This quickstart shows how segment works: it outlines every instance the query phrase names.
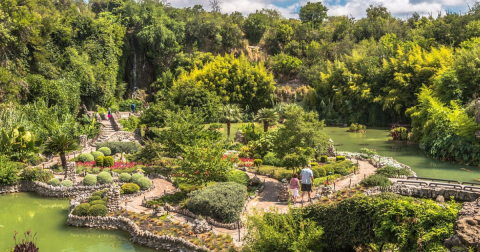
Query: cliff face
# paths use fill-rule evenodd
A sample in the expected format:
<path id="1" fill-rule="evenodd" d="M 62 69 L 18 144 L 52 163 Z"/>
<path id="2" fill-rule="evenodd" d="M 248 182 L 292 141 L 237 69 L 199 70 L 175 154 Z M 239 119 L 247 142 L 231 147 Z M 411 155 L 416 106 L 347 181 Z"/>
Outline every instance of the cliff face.
<path id="1" fill-rule="evenodd" d="M 127 84 L 126 94 L 126 98 L 130 98 L 132 93 L 137 89 L 147 89 L 150 85 L 155 79 L 155 71 L 154 67 L 147 57 L 147 53 L 141 48 L 133 33 L 134 32 L 128 32 L 125 38 L 123 61 L 124 60 L 123 68 L 124 66 L 124 74 L 123 78 Z"/>

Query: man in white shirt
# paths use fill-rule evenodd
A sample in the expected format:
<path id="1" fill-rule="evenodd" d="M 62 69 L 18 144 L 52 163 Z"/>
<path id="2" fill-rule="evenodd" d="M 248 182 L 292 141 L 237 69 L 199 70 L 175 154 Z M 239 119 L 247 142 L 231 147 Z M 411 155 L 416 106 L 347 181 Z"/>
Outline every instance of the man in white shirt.
<path id="1" fill-rule="evenodd" d="M 311 199 L 312 185 L 314 181 L 313 171 L 311 169 L 311 165 L 309 165 L 303 169 L 302 170 L 300 174 L 301 180 L 302 199 L 302 203 L 303 201 L 305 193 L 308 192 L 309 203 L 310 201 L 311 203 Z"/>

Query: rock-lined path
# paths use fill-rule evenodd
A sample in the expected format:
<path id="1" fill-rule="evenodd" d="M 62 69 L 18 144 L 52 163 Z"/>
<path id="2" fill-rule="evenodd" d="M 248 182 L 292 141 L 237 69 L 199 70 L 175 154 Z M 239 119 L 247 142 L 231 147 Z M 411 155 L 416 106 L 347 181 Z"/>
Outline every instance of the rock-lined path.
<path id="1" fill-rule="evenodd" d="M 130 211 L 139 212 L 151 213 L 152 209 L 142 206 L 142 202 L 145 196 L 146 197 L 158 197 L 164 194 L 165 191 L 170 191 L 175 189 L 172 183 L 166 180 L 158 178 L 156 178 L 152 180 L 152 182 L 155 186 L 155 188 L 147 193 L 128 200 L 126 202 L 126 209 Z"/>

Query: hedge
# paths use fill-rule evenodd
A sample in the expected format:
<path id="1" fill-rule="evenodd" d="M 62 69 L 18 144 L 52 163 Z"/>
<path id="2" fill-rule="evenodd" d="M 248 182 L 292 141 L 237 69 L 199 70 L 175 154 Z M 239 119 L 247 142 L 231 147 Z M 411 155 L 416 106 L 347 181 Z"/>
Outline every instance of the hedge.
<path id="1" fill-rule="evenodd" d="M 132 176 L 130 174 L 126 173 L 123 173 L 119 174 L 118 178 L 120 182 L 122 182 L 127 183 L 131 181 Z"/>
<path id="2" fill-rule="evenodd" d="M 83 180 L 83 184 L 86 186 L 92 186 L 96 185 L 97 181 L 97 177 L 93 175 L 89 174 L 85 176 Z"/>
<path id="3" fill-rule="evenodd" d="M 106 156 L 110 156 L 111 155 L 111 151 L 110 148 L 106 147 L 102 147 L 100 148 L 96 151 L 101 152 Z"/>
<path id="4" fill-rule="evenodd" d="M 77 158 L 78 161 L 83 162 L 89 162 L 94 161 L 94 158 L 92 154 L 88 153 L 84 153 L 80 154 Z"/>
<path id="5" fill-rule="evenodd" d="M 106 156 L 104 159 L 103 166 L 106 167 L 110 167 L 114 166 L 114 162 L 115 164 L 113 157 L 110 156 Z"/>
<path id="6" fill-rule="evenodd" d="M 122 190 L 124 194 L 132 194 L 137 192 L 141 189 L 140 188 L 137 184 L 131 183 L 126 183 L 121 186 L 121 190 Z"/>
<path id="7" fill-rule="evenodd" d="M 89 203 L 91 206 L 99 204 L 104 205 L 108 204 L 105 202 L 107 201 L 101 200 L 97 200 L 93 201 L 89 202 Z"/>
<path id="8" fill-rule="evenodd" d="M 95 204 L 97 205 L 90 206 L 90 208 L 88 210 L 88 215 L 95 216 L 106 216 L 108 212 L 108 210 L 106 206 L 101 204 Z"/>
<path id="9" fill-rule="evenodd" d="M 377 174 L 376 174 L 365 178 L 366 179 L 362 179 L 360 183 L 362 186 L 371 187 L 378 186 L 382 187 L 386 187 L 392 185 L 392 182 L 385 176 Z"/>
<path id="10" fill-rule="evenodd" d="M 100 196 L 92 196 L 88 198 L 88 202 L 97 201 L 95 200 L 100 200 L 103 198 Z"/>
<path id="11" fill-rule="evenodd" d="M 111 155 L 115 155 L 115 154 L 124 152 L 127 154 L 131 154 L 135 153 L 139 151 L 141 147 L 137 143 L 133 142 L 106 142 L 102 143 L 99 143 L 96 145 L 97 149 L 104 147 L 108 147 L 111 151 Z"/>
<path id="12" fill-rule="evenodd" d="M 109 174 L 111 173 L 105 172 L 100 172 L 102 173 L 98 174 L 97 179 L 98 183 L 101 184 L 105 184 L 112 183 L 113 181 L 113 179 L 111 175 Z"/>
<path id="13" fill-rule="evenodd" d="M 72 214 L 79 216 L 86 216 L 88 215 L 88 211 L 90 207 L 90 204 L 86 203 L 82 203 L 78 205 L 77 205 L 73 211 Z"/>
<path id="14" fill-rule="evenodd" d="M 320 162 L 323 163 L 327 163 L 328 161 L 328 157 L 325 155 L 324 155 L 320 157 Z"/>
<path id="15" fill-rule="evenodd" d="M 346 157 L 344 156 L 336 156 L 336 161 L 342 161 L 346 160 Z"/>
<path id="16" fill-rule="evenodd" d="M 209 216 L 218 220 L 220 220 L 226 223 L 232 223 L 238 220 L 246 199 L 247 189 L 245 186 L 232 182 L 225 182 L 221 183 L 217 183 L 200 190 L 189 193 L 189 198 L 185 204 L 185 208 L 186 208 L 194 213 L 204 216 Z"/>

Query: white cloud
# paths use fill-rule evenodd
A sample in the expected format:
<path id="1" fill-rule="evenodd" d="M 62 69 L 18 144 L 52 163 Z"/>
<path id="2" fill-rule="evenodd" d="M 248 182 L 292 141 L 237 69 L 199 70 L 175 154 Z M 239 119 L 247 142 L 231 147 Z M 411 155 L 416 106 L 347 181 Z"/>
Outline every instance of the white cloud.
<path id="1" fill-rule="evenodd" d="M 298 18 L 298 15 L 293 13 L 298 7 L 304 5 L 308 2 L 323 2 L 329 9 L 328 16 L 341 15 L 345 15 L 352 16 L 356 18 L 361 18 L 366 16 L 366 9 L 372 4 L 377 5 L 381 4 L 396 17 L 403 18 L 410 16 L 414 12 L 424 15 L 431 13 L 435 16 L 440 11 L 453 10 L 451 9 L 466 11 L 469 6 L 474 6 L 475 0 L 326 0 L 299 0 L 298 2 L 287 7 L 282 7 L 274 5 L 287 0 L 221 0 L 221 4 L 222 12 L 227 13 L 238 11 L 246 15 L 262 8 L 277 9 L 285 18 Z M 170 0 L 171 5 L 175 7 L 190 7 L 198 4 L 203 5 L 204 9 L 209 10 L 210 8 L 209 0 Z"/>

